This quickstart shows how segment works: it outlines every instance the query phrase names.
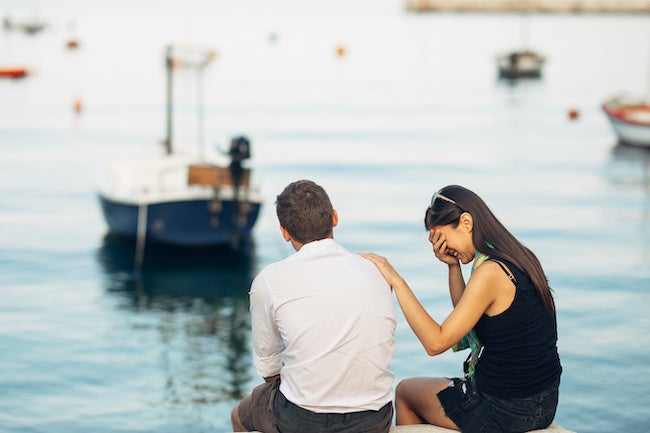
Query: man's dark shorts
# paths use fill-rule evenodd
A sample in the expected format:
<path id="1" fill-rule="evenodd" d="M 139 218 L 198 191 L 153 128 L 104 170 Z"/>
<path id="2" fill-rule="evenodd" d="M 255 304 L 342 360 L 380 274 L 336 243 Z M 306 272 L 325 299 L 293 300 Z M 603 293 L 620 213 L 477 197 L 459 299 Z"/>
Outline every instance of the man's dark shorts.
<path id="1" fill-rule="evenodd" d="M 336 413 L 316 413 L 302 408 L 288 401 L 279 390 L 280 382 L 279 378 L 272 382 L 265 383 L 253 389 L 252 393 L 240 402 L 238 412 L 241 424 L 249 431 L 259 431 L 265 433 L 329 433 L 333 432 L 342 433 L 385 433 L 389 431 L 392 421 L 393 411 L 392 401 L 377 411 L 369 410 L 344 414 Z"/>

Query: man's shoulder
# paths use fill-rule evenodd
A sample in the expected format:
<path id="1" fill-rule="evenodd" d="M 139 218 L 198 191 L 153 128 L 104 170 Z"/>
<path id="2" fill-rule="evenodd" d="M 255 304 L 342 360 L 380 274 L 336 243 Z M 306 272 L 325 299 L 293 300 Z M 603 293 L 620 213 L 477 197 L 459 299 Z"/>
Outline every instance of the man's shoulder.
<path id="1" fill-rule="evenodd" d="M 286 269 L 289 264 L 294 261 L 295 254 L 294 254 L 280 260 L 267 264 L 260 269 L 253 279 L 253 286 L 261 281 L 264 281 L 273 277 L 273 275 L 277 275 L 286 272 Z"/>
<path id="2" fill-rule="evenodd" d="M 262 268 L 258 273 L 258 275 L 265 273 L 269 273 L 278 270 L 280 270 L 295 260 L 297 254 L 293 254 L 288 256 L 282 259 L 269 263 L 262 267 Z"/>

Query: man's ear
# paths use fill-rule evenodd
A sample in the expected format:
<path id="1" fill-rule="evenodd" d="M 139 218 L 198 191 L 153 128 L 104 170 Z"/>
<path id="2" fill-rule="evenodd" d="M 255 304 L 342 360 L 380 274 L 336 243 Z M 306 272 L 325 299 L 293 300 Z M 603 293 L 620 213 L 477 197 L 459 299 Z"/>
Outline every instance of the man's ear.
<path id="1" fill-rule="evenodd" d="M 332 227 L 336 227 L 338 223 L 338 214 L 336 210 L 334 209 L 332 212 Z"/>
<path id="2" fill-rule="evenodd" d="M 287 230 L 281 225 L 280 226 L 280 230 L 285 241 L 289 241 L 291 240 L 291 236 Z"/>

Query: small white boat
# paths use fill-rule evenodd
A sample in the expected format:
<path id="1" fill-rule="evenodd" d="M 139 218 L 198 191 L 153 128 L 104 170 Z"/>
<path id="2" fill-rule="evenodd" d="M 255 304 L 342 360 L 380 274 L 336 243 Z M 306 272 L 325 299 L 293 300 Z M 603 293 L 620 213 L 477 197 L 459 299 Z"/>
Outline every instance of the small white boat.
<path id="1" fill-rule="evenodd" d="M 39 32 L 43 30 L 48 25 L 45 21 L 36 17 L 13 18 L 9 16 L 5 16 L 3 19 L 3 27 L 7 30 L 20 30 L 26 33 L 30 34 L 34 34 Z"/>
<path id="2" fill-rule="evenodd" d="M 602 104 L 602 108 L 609 120 L 613 129 L 617 136 L 620 143 L 645 147 L 650 147 L 650 101 L 645 101 L 641 99 L 634 99 L 623 97 L 615 97 L 609 99 Z"/>
<path id="3" fill-rule="evenodd" d="M 542 74 L 542 68 L 546 60 L 545 56 L 530 50 L 518 50 L 502 54 L 497 57 L 497 62 L 499 77 L 508 79 L 525 78 L 539 78 Z"/>

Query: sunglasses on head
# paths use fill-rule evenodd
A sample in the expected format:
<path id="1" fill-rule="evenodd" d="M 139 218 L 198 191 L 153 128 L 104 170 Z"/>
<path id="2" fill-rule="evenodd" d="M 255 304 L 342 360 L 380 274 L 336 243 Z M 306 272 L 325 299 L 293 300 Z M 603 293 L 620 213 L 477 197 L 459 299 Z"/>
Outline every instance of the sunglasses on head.
<path id="1" fill-rule="evenodd" d="M 457 206 L 459 205 L 454 200 L 449 198 L 437 191 L 432 196 L 429 208 L 433 208 L 434 205 L 437 199 L 439 199 L 445 202 L 453 204 Z"/>

